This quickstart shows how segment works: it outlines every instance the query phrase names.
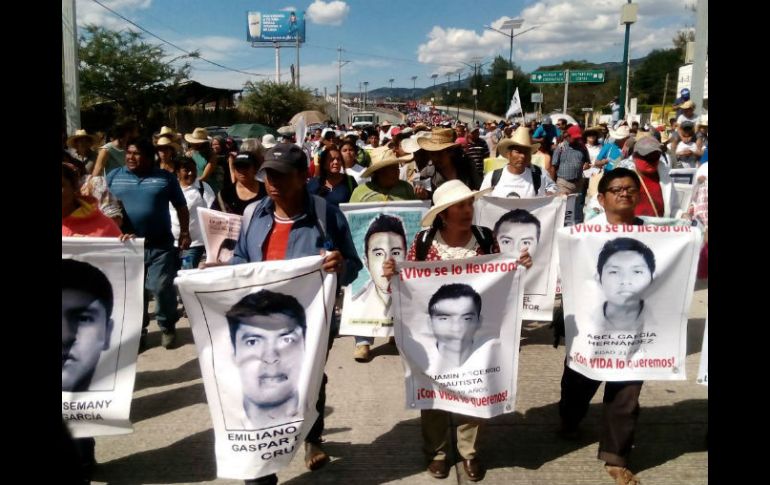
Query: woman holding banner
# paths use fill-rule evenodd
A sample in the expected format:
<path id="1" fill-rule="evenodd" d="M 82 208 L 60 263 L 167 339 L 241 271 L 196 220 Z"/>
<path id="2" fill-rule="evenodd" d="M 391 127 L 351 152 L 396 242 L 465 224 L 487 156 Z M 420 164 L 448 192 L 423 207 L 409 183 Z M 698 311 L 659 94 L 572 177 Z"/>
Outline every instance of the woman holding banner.
<path id="1" fill-rule="evenodd" d="M 492 230 L 486 227 L 472 225 L 474 201 L 492 189 L 473 191 L 459 180 L 449 180 L 438 187 L 433 196 L 434 205 L 422 219 L 422 225 L 431 227 L 417 233 L 406 258 L 411 261 L 433 261 L 469 258 L 499 252 L 499 248 L 493 236 Z M 446 478 L 449 472 L 448 452 L 446 434 L 453 424 L 457 422 L 457 449 L 463 460 L 463 466 L 469 480 L 478 481 L 483 478 L 484 469 L 478 458 L 477 446 L 479 433 L 483 420 L 476 418 L 436 409 L 421 411 L 421 423 L 424 446 L 429 462 L 427 472 L 435 478 Z M 395 273 L 395 260 L 391 258 L 383 264 L 383 276 L 392 277 Z M 532 266 L 532 259 L 526 250 L 521 253 L 519 263 L 528 268 Z"/>

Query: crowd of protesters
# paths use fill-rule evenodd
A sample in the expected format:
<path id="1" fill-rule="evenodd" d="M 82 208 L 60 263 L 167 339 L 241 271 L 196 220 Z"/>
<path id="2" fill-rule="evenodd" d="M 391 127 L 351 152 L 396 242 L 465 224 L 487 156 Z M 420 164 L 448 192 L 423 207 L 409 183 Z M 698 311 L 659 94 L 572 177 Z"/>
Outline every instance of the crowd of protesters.
<path id="1" fill-rule="evenodd" d="M 606 222 L 635 224 L 638 216 L 692 218 L 707 228 L 708 116 L 695 116 L 692 101 L 683 100 L 681 115 L 664 126 L 622 122 L 585 127 L 546 116 L 539 122 L 517 123 L 497 119 L 468 126 L 434 110 L 410 110 L 399 125 L 386 122 L 360 129 L 332 125 L 310 129 L 305 140 L 295 140 L 294 134 L 267 135 L 238 143 L 232 138 L 212 137 L 200 126 L 185 134 L 165 125 L 152 136 L 141 137 L 136 123 L 123 123 L 109 129 L 109 141 L 81 129 L 64 140 L 62 173 L 62 236 L 140 237 L 145 239 L 145 299 L 141 348 L 146 348 L 149 298 L 156 300 L 155 320 L 162 331 L 162 347 L 173 348 L 176 343 L 175 325 L 181 316 L 172 282 L 184 259 L 192 261 L 192 267 L 206 267 L 200 224 L 196 209 L 201 206 L 242 216 L 250 205 L 256 205 L 249 228 L 262 244 L 245 248 L 243 237 L 234 251 L 233 264 L 300 257 L 319 253 L 312 242 L 318 210 L 326 211 L 331 249 L 325 252 L 324 270 L 340 273 L 340 284 L 348 284 L 362 268 L 339 204 L 423 199 L 433 201 L 436 239 L 427 259 L 440 259 L 465 246 L 460 258 L 498 251 L 478 241 L 468 249 L 467 240 L 474 235 L 469 224 L 457 225 L 479 195 L 487 193 L 508 198 L 576 194 L 576 223 L 596 217 Z M 619 386 L 623 404 L 625 440 L 619 448 L 609 444 L 613 423 L 603 430 L 600 455 L 616 484 L 636 484 L 638 480 L 627 468 L 641 386 Z M 447 475 L 445 442 L 441 438 L 449 426 L 449 413 L 437 411 L 422 413 L 429 474 L 440 479 Z M 480 480 L 484 473 L 475 443 L 482 423 L 472 420 L 454 419 L 459 424 L 457 441 L 469 480 Z M 569 385 L 591 388 L 589 399 L 573 405 L 574 396 L 561 402 L 562 436 L 572 439 L 598 382 L 583 382 L 565 370 Z M 326 377 L 317 405 L 320 415 L 306 441 L 305 465 L 313 471 L 330 460 L 321 443 Z M 697 168 L 691 204 L 679 206 L 669 170 L 678 168 Z M 614 180 L 636 188 L 617 196 L 634 198 L 632 210 L 619 211 L 606 190 Z M 360 363 L 370 362 L 372 338 L 356 337 L 353 358 Z M 80 447 L 87 467 L 93 466 L 93 440 Z M 249 483 L 278 483 L 275 475 L 245 481 Z M 524 250 L 519 261 L 526 266 L 532 260 Z M 698 276 L 707 277 L 707 267 L 702 263 Z M 606 405 L 612 407 L 614 398 L 605 397 Z M 707 244 L 702 252 L 702 261 L 707 257 Z"/>

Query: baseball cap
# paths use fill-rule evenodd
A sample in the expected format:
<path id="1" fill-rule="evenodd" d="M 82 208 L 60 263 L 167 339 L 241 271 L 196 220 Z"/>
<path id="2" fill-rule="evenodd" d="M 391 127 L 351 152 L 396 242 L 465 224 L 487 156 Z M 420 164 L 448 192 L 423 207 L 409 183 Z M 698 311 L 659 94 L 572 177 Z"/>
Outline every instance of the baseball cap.
<path id="1" fill-rule="evenodd" d="M 235 158 L 233 162 L 234 165 L 252 165 L 256 167 L 258 165 L 258 161 L 256 157 L 252 153 L 248 152 L 240 152 Z"/>
<path id="2" fill-rule="evenodd" d="M 572 125 L 566 130 L 569 135 L 574 139 L 582 137 L 583 134 L 581 128 L 577 125 Z"/>
<path id="3" fill-rule="evenodd" d="M 689 97 L 690 95 L 690 91 L 688 88 L 684 88 L 680 91 L 680 95 L 683 97 Z"/>
<path id="4" fill-rule="evenodd" d="M 662 152 L 660 142 L 651 136 L 646 136 L 636 141 L 634 148 L 634 153 L 644 156 L 648 155 L 653 152 Z"/>
<path id="5" fill-rule="evenodd" d="M 285 174 L 290 173 L 295 170 L 300 171 L 307 170 L 308 166 L 307 157 L 303 150 L 294 144 L 279 144 L 268 150 L 265 155 L 265 160 L 261 168 L 260 172 L 264 172 L 264 170 L 270 168 Z"/>

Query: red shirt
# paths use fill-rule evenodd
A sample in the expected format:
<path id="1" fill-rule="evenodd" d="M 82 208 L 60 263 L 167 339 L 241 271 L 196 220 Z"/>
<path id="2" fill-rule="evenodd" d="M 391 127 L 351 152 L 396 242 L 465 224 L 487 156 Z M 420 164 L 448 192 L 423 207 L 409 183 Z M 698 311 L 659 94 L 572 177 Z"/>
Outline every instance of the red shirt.
<path id="1" fill-rule="evenodd" d="M 639 175 L 647 191 L 642 187 L 640 191 L 640 199 L 633 213 L 637 216 L 649 216 L 664 217 L 664 202 L 660 178 L 657 169 L 657 165 L 651 165 L 646 160 L 635 158 L 634 161 Z M 657 214 L 653 208 L 650 197 L 654 203 Z M 648 190 L 649 196 L 647 194 Z"/>
<path id="2" fill-rule="evenodd" d="M 80 207 L 67 217 L 62 218 L 62 236 L 119 237 L 122 233 L 120 229 L 115 222 L 100 211 L 96 199 L 89 196 L 81 196 L 78 198 Z"/>
<path id="3" fill-rule="evenodd" d="M 294 219 L 283 219 L 274 215 L 274 224 L 268 236 L 265 241 L 263 249 L 263 261 L 274 260 L 281 260 L 285 259 L 286 250 L 288 245 L 289 235 L 294 222 Z"/>

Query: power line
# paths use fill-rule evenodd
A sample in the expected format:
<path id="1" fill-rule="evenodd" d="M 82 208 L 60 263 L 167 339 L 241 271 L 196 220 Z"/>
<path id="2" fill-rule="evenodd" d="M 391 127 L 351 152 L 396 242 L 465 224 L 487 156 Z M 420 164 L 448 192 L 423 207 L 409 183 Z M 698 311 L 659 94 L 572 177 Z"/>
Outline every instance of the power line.
<path id="1" fill-rule="evenodd" d="M 442 64 L 434 63 L 423 62 L 412 59 L 401 58 L 385 56 L 367 53 L 352 51 L 348 49 L 344 49 L 345 53 L 369 57 L 382 58 L 382 59 L 413 63 L 415 64 L 436 66 L 443 67 L 448 66 L 453 63 L 446 63 Z M 305 46 L 310 47 L 336 51 L 337 48 L 328 47 L 319 45 L 305 43 Z"/>
<path id="2" fill-rule="evenodd" d="M 268 75 L 249 72 L 233 68 L 228 67 L 202 57 L 199 55 L 192 55 L 192 53 L 178 46 L 171 42 L 164 39 L 125 17 L 119 13 L 103 4 L 97 0 L 92 0 L 92 1 L 125 21 L 164 43 L 169 45 L 183 52 L 188 55 L 201 60 L 218 67 L 229 71 L 236 72 L 252 76 L 264 77 L 268 77 Z"/>

